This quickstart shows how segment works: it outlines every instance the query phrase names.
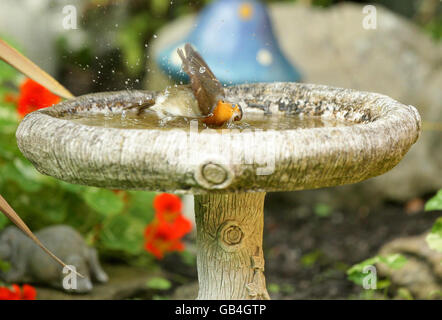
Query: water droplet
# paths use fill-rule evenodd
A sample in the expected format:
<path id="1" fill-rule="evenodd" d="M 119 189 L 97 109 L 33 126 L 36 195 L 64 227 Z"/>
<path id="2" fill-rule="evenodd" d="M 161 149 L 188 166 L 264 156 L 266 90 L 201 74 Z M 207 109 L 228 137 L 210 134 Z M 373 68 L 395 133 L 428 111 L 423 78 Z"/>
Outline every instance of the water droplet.
<path id="1" fill-rule="evenodd" d="M 155 38 L 159 37 L 155 34 L 154 33 L 153 38 L 157 39 Z"/>
<path id="2" fill-rule="evenodd" d="M 204 67 L 200 67 L 199 71 L 201 74 L 205 72 L 206 72 L 206 68 Z"/>

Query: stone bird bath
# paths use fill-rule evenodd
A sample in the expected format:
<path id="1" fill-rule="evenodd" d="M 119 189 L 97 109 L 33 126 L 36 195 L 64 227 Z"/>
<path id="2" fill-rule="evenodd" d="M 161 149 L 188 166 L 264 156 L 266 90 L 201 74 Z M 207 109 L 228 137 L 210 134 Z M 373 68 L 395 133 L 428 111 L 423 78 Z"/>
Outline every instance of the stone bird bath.
<path id="1" fill-rule="evenodd" d="M 265 119 L 254 126 L 224 130 L 198 130 L 198 123 L 180 128 L 154 126 L 126 128 L 122 125 L 126 116 L 125 107 L 153 98 L 157 93 L 142 91 L 91 94 L 63 102 L 53 107 L 31 113 L 23 119 L 16 133 L 19 148 L 41 173 L 72 183 L 115 189 L 132 189 L 194 194 L 197 231 L 197 263 L 199 282 L 198 299 L 268 299 L 264 274 L 264 262 L 262 245 L 264 196 L 266 192 L 311 189 L 353 183 L 382 174 L 394 167 L 417 140 L 421 129 L 420 116 L 414 107 L 404 105 L 384 95 L 322 86 L 291 83 L 272 83 L 234 86 L 227 88 L 227 93 L 242 105 L 245 117 L 260 117 Z M 80 122 L 96 115 L 104 116 L 101 124 L 89 124 Z M 117 125 L 106 118 L 118 117 Z M 294 118 L 297 122 L 283 121 Z"/>

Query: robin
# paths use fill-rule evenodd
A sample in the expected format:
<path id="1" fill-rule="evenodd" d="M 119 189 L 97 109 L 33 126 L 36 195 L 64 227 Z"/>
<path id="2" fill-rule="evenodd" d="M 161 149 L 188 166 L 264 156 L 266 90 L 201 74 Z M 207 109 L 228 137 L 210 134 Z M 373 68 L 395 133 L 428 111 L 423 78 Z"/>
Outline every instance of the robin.
<path id="1" fill-rule="evenodd" d="M 182 67 L 184 71 L 190 78 L 190 85 L 178 85 L 168 88 L 158 95 L 156 99 L 152 99 L 140 105 L 135 105 L 128 108 L 137 108 L 140 115 L 145 109 L 155 111 L 160 118 L 171 116 L 178 116 L 201 119 L 205 124 L 218 126 L 235 121 L 240 121 L 243 115 L 242 109 L 239 104 L 233 103 L 226 100 L 224 87 L 216 77 L 199 53 L 195 51 L 188 42 L 184 47 L 185 53 L 180 49 L 177 50 L 178 54 L 182 61 Z"/>

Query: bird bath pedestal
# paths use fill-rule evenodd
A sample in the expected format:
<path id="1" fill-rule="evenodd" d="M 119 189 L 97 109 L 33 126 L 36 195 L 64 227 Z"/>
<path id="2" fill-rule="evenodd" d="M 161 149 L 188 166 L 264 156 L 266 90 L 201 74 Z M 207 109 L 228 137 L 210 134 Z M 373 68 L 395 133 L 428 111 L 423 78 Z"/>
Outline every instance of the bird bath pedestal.
<path id="1" fill-rule="evenodd" d="M 268 120 L 263 125 L 242 130 L 197 130 L 178 128 L 127 128 L 110 125 L 88 125 L 72 119 L 77 118 L 87 119 L 100 113 L 103 117 L 121 116 L 126 107 L 153 98 L 156 93 L 139 91 L 91 94 L 63 102 L 53 107 L 33 112 L 24 118 L 17 131 L 18 147 L 41 173 L 72 183 L 115 189 L 132 189 L 195 194 L 195 209 L 197 229 L 197 262 L 199 282 L 198 299 L 268 299 L 264 274 L 264 261 L 262 245 L 264 196 L 266 191 L 285 191 L 318 188 L 358 182 L 384 173 L 394 167 L 417 140 L 421 129 L 421 120 L 415 108 L 401 104 L 384 95 L 321 86 L 290 83 L 274 83 L 233 86 L 226 89 L 231 100 L 242 104 L 245 115 L 258 115 Z M 297 116 L 299 126 L 288 126 L 284 119 Z M 314 118 L 313 124 L 302 126 Z"/>

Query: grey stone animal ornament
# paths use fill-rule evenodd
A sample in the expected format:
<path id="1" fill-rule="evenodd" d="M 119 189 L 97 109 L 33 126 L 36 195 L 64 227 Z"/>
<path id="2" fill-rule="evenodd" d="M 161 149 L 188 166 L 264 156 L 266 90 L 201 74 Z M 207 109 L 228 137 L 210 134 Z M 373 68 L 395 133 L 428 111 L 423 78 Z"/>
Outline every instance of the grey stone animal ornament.
<path id="1" fill-rule="evenodd" d="M 25 234 L 37 245 L 44 251 L 53 259 L 62 266 L 69 268 L 69 266 L 67 265 L 42 244 L 39 239 L 35 236 L 29 228 L 14 210 L 4 198 L 0 194 L 0 211 L 9 219 Z M 78 276 L 83 277 L 83 275 L 73 269 L 72 271 L 75 272 Z"/>
<path id="2" fill-rule="evenodd" d="M 93 288 L 92 280 L 100 283 L 107 282 L 108 276 L 103 270 L 99 262 L 96 250 L 87 246 L 81 235 L 71 227 L 64 225 L 57 225 L 48 227 L 36 232 L 36 236 L 53 252 L 64 260 L 67 264 L 75 267 L 84 277 L 78 278 L 74 281 L 68 281 L 70 287 L 63 286 L 63 279 L 68 275 L 63 270 L 62 266 L 56 263 L 44 252 L 38 249 L 37 245 L 17 228 L 14 226 L 9 226 L 0 233 L 0 259 L 9 263 L 11 267 L 7 272 L 0 272 L 0 279 L 8 283 L 21 283 L 25 282 L 48 285 L 52 287 L 75 293 L 85 293 L 90 292 Z M 76 289 L 74 284 L 76 282 Z"/>

